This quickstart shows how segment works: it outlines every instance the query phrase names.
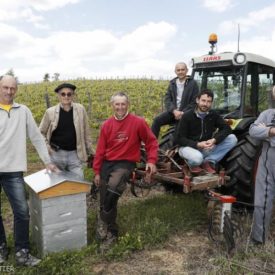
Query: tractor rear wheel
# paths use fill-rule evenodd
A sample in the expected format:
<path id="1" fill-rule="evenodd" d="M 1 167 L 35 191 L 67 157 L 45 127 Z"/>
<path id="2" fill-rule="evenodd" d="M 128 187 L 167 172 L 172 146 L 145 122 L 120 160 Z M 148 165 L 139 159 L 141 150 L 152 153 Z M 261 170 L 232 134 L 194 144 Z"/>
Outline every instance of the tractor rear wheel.
<path id="1" fill-rule="evenodd" d="M 237 197 L 237 200 L 248 203 L 253 203 L 254 196 L 255 178 L 257 170 L 259 156 L 262 146 L 262 142 L 251 137 L 247 134 L 231 151 L 227 156 L 228 156 L 225 160 L 224 167 L 225 165 L 227 175 L 231 177 L 226 187 L 226 191 Z"/>

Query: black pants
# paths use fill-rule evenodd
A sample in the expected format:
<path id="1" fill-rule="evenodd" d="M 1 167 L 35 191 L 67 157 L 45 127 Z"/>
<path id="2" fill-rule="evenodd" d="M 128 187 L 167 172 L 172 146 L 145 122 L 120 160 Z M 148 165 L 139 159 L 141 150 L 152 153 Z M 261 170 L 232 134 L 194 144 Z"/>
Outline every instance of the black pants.
<path id="1" fill-rule="evenodd" d="M 108 225 L 108 231 L 114 235 L 118 235 L 118 228 L 116 223 L 117 211 L 117 203 L 119 198 L 122 194 L 126 188 L 129 179 L 135 167 L 135 163 L 127 161 L 116 161 L 112 162 L 108 161 L 104 161 L 101 172 L 100 195 L 100 216 L 103 221 Z"/>
<path id="2" fill-rule="evenodd" d="M 152 132 L 153 132 L 156 137 L 157 138 L 158 138 L 160 130 L 161 127 L 165 125 L 174 124 L 177 122 L 177 121 L 174 116 L 171 112 L 166 111 L 155 117 L 151 127 Z"/>

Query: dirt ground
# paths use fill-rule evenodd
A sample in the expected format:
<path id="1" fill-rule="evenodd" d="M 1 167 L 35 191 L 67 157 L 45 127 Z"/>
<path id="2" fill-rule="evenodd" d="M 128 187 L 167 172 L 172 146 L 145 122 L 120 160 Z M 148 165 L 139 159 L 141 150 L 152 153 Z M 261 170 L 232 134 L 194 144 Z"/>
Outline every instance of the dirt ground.
<path id="1" fill-rule="evenodd" d="M 165 275 L 172 274 L 176 275 L 185 274 L 232 274 L 232 269 L 237 270 L 241 267 L 247 272 L 233 273 L 236 274 L 275 274 L 275 218 L 271 229 L 271 239 L 268 245 L 264 247 L 250 247 L 248 240 L 251 228 L 251 215 L 247 214 L 241 216 L 239 221 L 243 224 L 244 231 L 237 237 L 235 250 L 229 255 L 224 244 L 218 245 L 213 242 L 209 239 L 207 229 L 198 228 L 183 234 L 178 234 L 170 237 L 160 248 L 148 250 L 144 250 L 133 253 L 126 259 L 121 261 L 107 262 L 100 262 L 93 267 L 92 272 L 96 274 L 122 274 L 141 275 L 139 274 L 157 275 L 161 274 Z M 233 256 L 239 253 L 248 253 L 250 256 L 248 260 L 242 260 L 238 261 L 234 260 Z M 136 199 L 131 195 L 129 190 L 123 195 L 121 203 L 129 203 L 132 199 Z M 152 193 L 150 193 L 149 197 L 164 193 L 163 189 L 159 188 Z M 272 252 L 274 256 L 271 258 L 267 258 L 260 256 Z"/>
<path id="2" fill-rule="evenodd" d="M 134 253 L 126 261 L 118 261 L 110 263 L 105 262 L 97 264 L 92 270 L 97 274 L 130 274 L 134 275 L 145 274 L 203 274 L 207 273 L 207 269 L 204 266 L 206 252 L 212 249 L 211 248 L 206 234 L 197 232 L 191 232 L 184 235 L 179 235 L 171 237 L 165 244 L 163 248 L 151 250 L 144 250 L 140 252 Z"/>
<path id="3" fill-rule="evenodd" d="M 208 239 L 207 229 L 198 228 L 183 234 L 179 234 L 172 236 L 163 244 L 159 248 L 147 250 L 147 249 L 133 253 L 127 258 L 123 260 L 110 262 L 104 261 L 100 262 L 93 266 L 90 274 L 102 274 L 107 275 L 118 274 L 122 275 L 126 274 L 135 275 L 163 275 L 200 274 L 224 274 L 222 275 L 232 274 L 232 270 L 235 270 L 235 274 L 275 274 L 275 212 L 273 214 L 274 219 L 271 228 L 271 237 L 269 243 L 264 247 L 251 248 L 248 244 L 248 240 L 251 227 L 251 215 L 246 215 L 241 221 L 244 225 L 244 230 L 237 240 L 236 248 L 233 254 L 243 253 L 243 255 L 249 255 L 249 257 L 244 257 L 240 256 L 237 260 L 227 253 L 224 246 L 217 245 Z M 119 204 L 126 204 L 137 199 L 133 196 L 128 188 L 120 200 Z M 160 186 L 152 191 L 146 198 L 159 195 L 164 193 L 164 187 Z M 38 170 L 43 168 L 39 162 L 32 167 Z M 245 272 L 236 272 L 241 266 Z M 12 226 L 12 220 L 8 219 L 9 226 Z M 264 256 L 272 254 L 274 257 Z"/>

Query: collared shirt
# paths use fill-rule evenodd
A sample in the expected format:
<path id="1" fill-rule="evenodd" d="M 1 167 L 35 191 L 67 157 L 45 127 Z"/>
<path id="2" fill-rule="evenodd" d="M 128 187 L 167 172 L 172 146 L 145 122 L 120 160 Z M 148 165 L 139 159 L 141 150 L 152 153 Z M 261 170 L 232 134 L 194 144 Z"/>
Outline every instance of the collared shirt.
<path id="1" fill-rule="evenodd" d="M 0 108 L 1 108 L 7 111 L 8 113 L 12 107 L 12 104 L 7 104 L 9 105 L 4 104 L 0 104 Z"/>
<path id="2" fill-rule="evenodd" d="M 27 136 L 29 137 L 32 143 L 35 147 L 45 165 L 46 164 L 50 163 L 50 158 L 48 152 L 47 147 L 33 117 L 31 112 L 27 106 L 20 104 L 14 102 L 9 112 L 6 111 L 0 108 L 0 154 L 2 157 L 0 164 L 0 172 L 10 172 L 27 171 L 27 156 L 26 151 Z"/>

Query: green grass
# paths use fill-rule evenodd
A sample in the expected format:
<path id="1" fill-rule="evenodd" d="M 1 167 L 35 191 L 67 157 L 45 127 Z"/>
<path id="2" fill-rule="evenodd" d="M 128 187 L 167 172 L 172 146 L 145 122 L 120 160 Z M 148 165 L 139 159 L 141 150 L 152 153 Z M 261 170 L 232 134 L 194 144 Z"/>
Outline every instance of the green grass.
<path id="1" fill-rule="evenodd" d="M 58 253 L 52 253 L 45 257 L 40 265 L 34 268 L 20 268 L 16 267 L 15 274 L 67 274 L 93 274 L 93 267 L 102 262 L 113 262 L 119 260 L 123 261 L 135 251 L 155 249 L 162 249 L 168 239 L 177 234 L 181 235 L 190 232 L 207 232 L 206 202 L 200 193 L 175 195 L 166 194 L 144 200 L 135 199 L 119 205 L 118 220 L 120 231 L 119 240 L 110 250 L 103 254 L 98 252 L 98 244 L 95 240 L 95 208 L 88 208 L 88 246 L 78 251 L 65 251 Z M 78 86 L 77 101 L 83 104 L 88 109 L 87 91 L 92 97 L 90 120 L 94 140 L 96 140 L 100 123 L 112 113 L 108 103 L 110 96 L 118 90 L 124 90 L 129 94 L 132 101 L 131 110 L 137 114 L 144 116 L 150 125 L 153 117 L 161 111 L 161 101 L 169 81 L 137 80 L 82 80 L 72 82 Z M 229 258 L 225 251 L 215 251 L 210 254 L 206 247 L 201 247 L 200 252 L 204 252 L 203 257 L 199 259 L 199 264 L 204 265 L 208 274 L 255 274 L 259 271 L 272 270 L 272 268 L 266 269 L 264 264 L 275 263 L 275 248 L 274 243 L 267 248 L 250 251 L 239 251 Z M 60 83 L 51 83 L 20 85 L 20 89 L 16 100 L 29 106 L 32 111 L 37 122 L 39 123 L 46 108 L 43 94 L 48 91 L 52 104 L 56 104 L 56 96 L 52 90 Z M 9 246 L 13 248 L 12 217 L 11 210 L 4 194 L 2 192 L 2 212 L 5 222 Z M 44 167 L 32 145 L 28 144 L 28 174 L 38 171 Z M 191 256 L 189 266 L 190 274 L 198 265 L 196 261 L 192 261 Z M 85 169 L 85 177 L 90 181 L 93 175 L 91 169 Z M 10 258 L 7 264 L 15 266 L 12 254 L 12 249 Z M 252 265 L 253 260 L 258 263 L 256 267 Z"/>
<path id="2" fill-rule="evenodd" d="M 176 195 L 166 194 L 157 196 L 146 200 L 134 199 L 127 203 L 120 204 L 118 214 L 118 222 L 120 230 L 120 235 L 117 243 L 103 254 L 99 253 L 99 245 L 95 240 L 95 208 L 88 208 L 88 246 L 78 251 L 65 251 L 58 253 L 52 253 L 45 257 L 40 265 L 34 268 L 16 268 L 15 274 L 93 274 L 93 267 L 97 264 L 103 262 L 123 261 L 134 252 L 149 249 L 162 249 L 168 239 L 172 236 L 176 234 L 182 235 L 186 232 L 206 232 L 208 227 L 207 222 L 206 207 L 206 203 L 201 193 L 193 193 L 188 195 L 180 194 Z M 274 245 L 272 245 L 267 249 L 257 249 L 252 252 L 241 250 L 230 257 L 223 251 L 217 251 L 204 256 L 206 261 L 203 264 L 207 266 L 209 274 L 256 274 L 260 269 L 265 270 L 264 263 L 275 262 Z M 40 161 L 36 152 L 29 142 L 28 147 L 29 173 L 36 172 L 38 168 L 43 169 L 43 165 Z M 7 202 L 4 194 L 2 194 L 2 202 L 3 216 L 7 218 L 8 224 L 7 228 L 9 246 L 13 247 L 13 239 L 11 227 L 11 211 Z M 197 262 L 190 259 L 189 267 L 190 272 L 197 267 Z M 91 169 L 85 169 L 86 179 L 92 180 L 92 173 Z M 6 265 L 11 265 L 15 267 L 13 256 Z M 259 264 L 255 268 L 250 262 L 252 258 Z M 202 250 L 207 249 L 202 246 Z"/>
<path id="3" fill-rule="evenodd" d="M 117 243 L 109 250 L 103 254 L 98 252 L 99 245 L 95 240 L 95 220 L 96 212 L 94 208 L 88 208 L 88 247 L 84 248 L 79 251 L 66 251 L 58 253 L 52 253 L 45 257 L 39 266 L 32 268 L 16 267 L 16 274 L 90 274 L 93 264 L 104 261 L 122 260 L 133 252 L 155 247 L 160 248 L 167 239 L 174 233 L 187 231 L 200 227 L 206 227 L 207 218 L 206 215 L 206 204 L 201 194 L 196 193 L 189 195 L 172 195 L 166 194 L 149 199 L 143 200 L 137 199 L 125 204 L 119 205 L 118 218 L 118 222 L 120 230 L 120 235 Z M 35 172 L 37 168 L 43 169 L 43 165 L 32 145 L 28 142 L 28 163 L 29 169 L 28 174 Z M 11 217 L 11 210 L 4 195 L 4 211 L 3 216 L 7 215 Z M 12 230 L 9 226 L 8 231 L 9 247 L 13 246 Z M 92 175 L 91 169 L 85 169 L 85 175 L 87 179 L 92 180 Z M 10 257 L 8 264 L 15 266 L 13 257 Z"/>
<path id="4" fill-rule="evenodd" d="M 165 194 L 165 195 L 142 201 L 137 200 L 128 205 L 124 206 L 119 209 L 118 221 L 120 225 L 120 231 L 122 235 L 118 242 L 106 255 L 108 259 L 120 258 L 134 250 L 138 250 L 150 247 L 161 246 L 162 243 L 173 233 L 186 231 L 199 226 L 206 225 L 206 205 L 200 193 L 187 196 L 183 195 L 171 195 Z"/>
<path id="5" fill-rule="evenodd" d="M 137 200 L 133 203 L 121 205 L 119 208 L 118 222 L 120 229 L 120 236 L 117 243 L 109 250 L 105 254 L 98 253 L 98 245 L 95 240 L 94 232 L 95 228 L 95 209 L 90 209 L 88 213 L 88 234 L 90 241 L 89 246 L 79 251 L 66 251 L 59 253 L 52 253 L 45 257 L 42 262 L 38 267 L 30 268 L 16 268 L 16 274 L 90 274 L 93 264 L 103 261 L 122 260 L 134 251 L 155 247 L 160 248 L 170 235 L 177 232 L 183 232 L 194 228 L 206 226 L 205 203 L 200 194 L 184 195 L 170 195 L 166 194 L 164 195 L 143 201 Z M 8 262 L 13 265 L 14 261 L 12 259 Z"/>

